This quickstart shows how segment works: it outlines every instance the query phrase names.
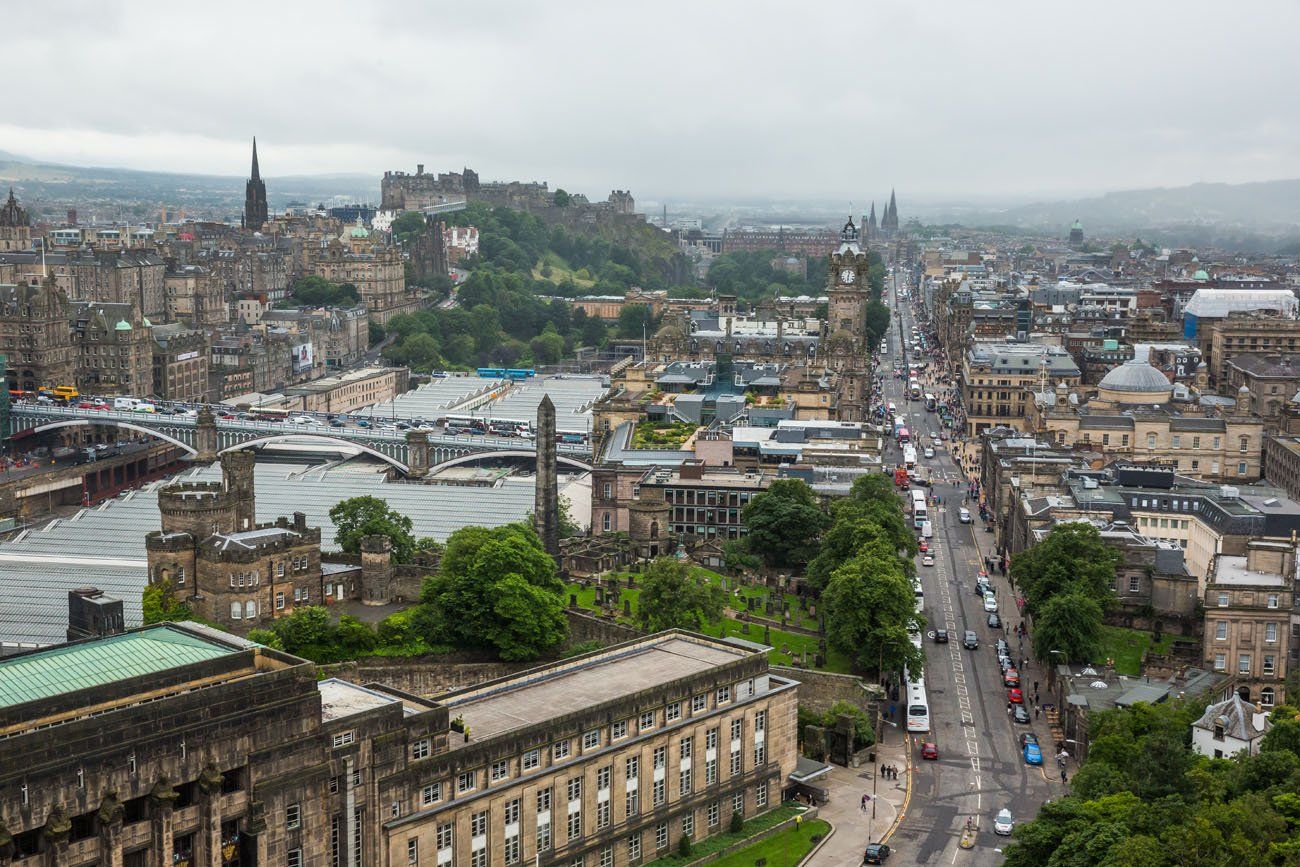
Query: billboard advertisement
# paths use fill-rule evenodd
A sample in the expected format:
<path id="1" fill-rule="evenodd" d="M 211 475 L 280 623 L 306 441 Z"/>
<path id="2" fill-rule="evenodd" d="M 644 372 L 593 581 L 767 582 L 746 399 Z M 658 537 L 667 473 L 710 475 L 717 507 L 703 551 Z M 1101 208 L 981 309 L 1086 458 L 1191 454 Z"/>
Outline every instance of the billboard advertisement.
<path id="1" fill-rule="evenodd" d="M 312 367 L 314 363 L 313 350 L 313 345 L 309 343 L 298 345 L 293 347 L 292 352 L 292 365 L 294 373 L 299 373 Z"/>

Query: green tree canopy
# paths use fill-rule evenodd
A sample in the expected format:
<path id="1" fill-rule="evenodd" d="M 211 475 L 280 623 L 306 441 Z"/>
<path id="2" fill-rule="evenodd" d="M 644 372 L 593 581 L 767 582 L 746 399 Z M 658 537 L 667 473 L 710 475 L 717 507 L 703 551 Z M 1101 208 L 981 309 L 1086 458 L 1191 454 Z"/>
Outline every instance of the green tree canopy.
<path id="1" fill-rule="evenodd" d="M 923 620 L 916 611 L 913 584 L 900 567 L 896 556 L 871 552 L 859 554 L 836 569 L 822 595 L 826 616 L 826 636 L 831 647 L 853 658 L 862 669 L 873 670 L 882 665 L 884 671 L 897 671 L 906 666 L 912 673 L 920 673 L 924 664 L 924 653 L 912 644 L 910 634 L 923 628 Z"/>
<path id="2" fill-rule="evenodd" d="M 416 548 L 411 519 L 389 507 L 385 500 L 371 496 L 358 496 L 341 501 L 330 509 L 329 515 L 336 529 L 336 542 L 342 550 L 351 553 L 360 553 L 361 538 L 370 535 L 380 535 L 388 537 L 392 544 L 392 555 L 394 563 L 407 563 L 416 555 Z"/>
<path id="3" fill-rule="evenodd" d="M 810 487 L 800 479 L 778 479 L 764 492 L 754 497 L 743 510 L 742 519 L 748 531 L 747 542 L 750 551 L 760 555 L 769 566 L 788 567 L 799 566 L 806 563 L 816 554 L 821 535 L 829 525 L 831 519 L 818 505 L 816 496 Z"/>
<path id="4" fill-rule="evenodd" d="M 356 286 L 350 283 L 338 284 L 316 275 L 307 275 L 298 279 L 291 288 L 291 298 L 284 306 L 354 306 L 361 301 Z"/>
<path id="5" fill-rule="evenodd" d="M 1047 665 L 1064 662 L 1079 663 L 1095 661 L 1101 645 L 1102 607 L 1096 599 L 1077 591 L 1057 594 L 1042 604 L 1035 618 L 1032 638 L 1035 657 Z"/>
<path id="6" fill-rule="evenodd" d="M 1026 602 L 1026 609 L 1033 614 L 1048 599 L 1067 592 L 1078 592 L 1105 607 L 1113 598 L 1110 588 L 1122 559 L 1119 552 L 1105 544 L 1096 528 L 1086 522 L 1057 524 L 1045 538 L 1012 560 L 1011 575 Z"/>
<path id="7" fill-rule="evenodd" d="M 391 231 L 395 238 L 402 240 L 423 230 L 427 224 L 423 215 L 417 211 L 405 211 L 392 221 Z"/>
<path id="8" fill-rule="evenodd" d="M 190 606 L 178 598 L 169 583 L 159 581 L 146 584 L 142 595 L 143 623 L 146 625 L 163 622 L 175 622 L 193 620 L 194 616 Z"/>
<path id="9" fill-rule="evenodd" d="M 452 534 L 443 553 L 439 574 L 425 580 L 422 596 L 424 624 L 434 644 L 447 643 L 495 649 L 504 660 L 531 660 L 559 645 L 567 636 L 562 582 L 558 578 L 554 560 L 546 553 L 533 529 L 518 523 L 495 528 L 465 527 Z"/>
<path id="10" fill-rule="evenodd" d="M 651 562 L 642 575 L 635 619 L 641 628 L 648 632 L 657 632 L 669 629 L 700 631 L 704 626 L 722 618 L 726 595 L 721 588 L 692 576 L 690 565 L 674 558 L 660 557 Z"/>

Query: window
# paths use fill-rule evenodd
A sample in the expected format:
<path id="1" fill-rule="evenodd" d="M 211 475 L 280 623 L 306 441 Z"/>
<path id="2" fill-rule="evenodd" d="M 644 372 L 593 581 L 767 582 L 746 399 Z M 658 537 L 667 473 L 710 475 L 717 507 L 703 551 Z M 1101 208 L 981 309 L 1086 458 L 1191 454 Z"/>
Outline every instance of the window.
<path id="1" fill-rule="evenodd" d="M 734 813 L 739 813 L 743 815 L 744 811 L 744 792 L 735 792 L 732 797 L 732 809 Z"/>
<path id="2" fill-rule="evenodd" d="M 567 840 L 572 841 L 582 836 L 582 816 L 581 809 L 568 814 L 567 825 Z"/>
<path id="3" fill-rule="evenodd" d="M 667 705 L 666 712 L 666 722 L 673 722 L 678 720 L 681 718 L 682 710 L 682 706 L 681 702 L 675 702 Z"/>
<path id="4" fill-rule="evenodd" d="M 639 721 L 639 728 L 642 732 L 653 728 L 655 723 L 655 716 L 653 711 L 641 713 Z"/>
<path id="5" fill-rule="evenodd" d="M 1266 687 L 1261 690 L 1260 697 L 1260 704 L 1266 707 L 1272 707 L 1274 704 L 1274 698 L 1275 694 L 1273 688 L 1270 687 Z"/>
<path id="6" fill-rule="evenodd" d="M 1267 607 L 1271 609 L 1275 609 L 1279 607 L 1279 594 L 1268 594 L 1267 599 Z"/>
<path id="7" fill-rule="evenodd" d="M 230 618 L 233 620 L 242 620 L 242 604 L 238 601 L 230 602 Z"/>
<path id="8" fill-rule="evenodd" d="M 732 749 L 730 756 L 730 776 L 736 776 L 742 773 L 741 752 L 738 746 Z"/>
<path id="9" fill-rule="evenodd" d="M 600 851 L 599 860 L 599 867 L 613 867 L 614 863 L 613 848 L 607 846 Z"/>
<path id="10" fill-rule="evenodd" d="M 286 854 L 286 867 L 302 867 L 302 849 L 291 849 Z"/>
<path id="11" fill-rule="evenodd" d="M 417 865 L 419 861 L 418 852 L 418 838 L 408 838 L 407 849 L 407 863 L 410 865 Z"/>
<path id="12" fill-rule="evenodd" d="M 471 837 L 477 837 L 487 834 L 488 811 L 480 811 L 471 815 Z"/>
<path id="13" fill-rule="evenodd" d="M 1147 433 L 1147 449 L 1156 449 L 1156 433 Z"/>
<path id="14" fill-rule="evenodd" d="M 682 833 L 686 836 L 692 836 L 694 832 L 694 817 L 693 813 L 688 813 L 682 817 L 681 821 Z"/>
<path id="15" fill-rule="evenodd" d="M 1215 639 L 1220 641 L 1227 640 L 1227 621 L 1217 621 L 1215 625 Z"/>
<path id="16" fill-rule="evenodd" d="M 1193 449 L 1200 449 L 1201 445 L 1201 438 L 1198 436 L 1194 436 L 1192 446 Z"/>
<path id="17" fill-rule="evenodd" d="M 1275 656 L 1267 654 L 1263 656 L 1262 665 L 1262 674 L 1268 676 L 1275 674 Z"/>
<path id="18" fill-rule="evenodd" d="M 662 849 L 668 847 L 668 826 L 666 822 L 662 822 L 655 826 L 655 840 L 657 849 Z"/>
<path id="19" fill-rule="evenodd" d="M 522 758 L 522 770 L 525 771 L 536 769 L 540 763 L 540 750 L 534 749 L 525 753 Z"/>
<path id="20" fill-rule="evenodd" d="M 717 759 L 706 759 L 705 766 L 705 785 L 712 785 L 717 782 Z"/>
<path id="21" fill-rule="evenodd" d="M 285 605 L 285 597 L 283 592 L 277 592 L 275 595 L 275 607 L 278 611 L 284 609 Z"/>
<path id="22" fill-rule="evenodd" d="M 1251 654 L 1239 654 L 1238 669 L 1239 674 L 1249 675 L 1251 671 Z"/>
<path id="23" fill-rule="evenodd" d="M 602 531 L 608 532 L 611 530 L 612 524 L 610 513 L 606 512 L 602 514 Z"/>
<path id="24" fill-rule="evenodd" d="M 537 797 L 537 807 L 538 817 L 535 835 L 537 852 L 545 851 L 550 849 L 552 840 L 550 810 L 551 792 L 549 788 L 538 792 Z"/>
<path id="25" fill-rule="evenodd" d="M 472 791 L 476 786 L 476 772 L 472 771 L 467 771 L 458 774 L 457 789 L 458 793 Z"/>
<path id="26" fill-rule="evenodd" d="M 1172 448 L 1177 449 L 1181 447 L 1181 436 L 1177 434 L 1173 434 L 1171 437 L 1171 442 Z"/>
<path id="27" fill-rule="evenodd" d="M 1247 453 L 1249 450 L 1249 445 L 1250 441 L 1248 436 L 1241 436 L 1239 439 L 1239 453 Z"/>
<path id="28" fill-rule="evenodd" d="M 1226 654 L 1222 653 L 1216 653 L 1214 657 L 1214 669 L 1217 671 L 1222 671 L 1226 670 Z"/>
<path id="29" fill-rule="evenodd" d="M 521 860 L 521 846 L 518 832 L 506 837 L 503 842 L 504 856 L 506 864 L 518 864 Z"/>
<path id="30" fill-rule="evenodd" d="M 440 782 L 432 784 L 426 785 L 422 788 L 422 796 L 421 794 L 422 805 L 427 806 L 433 804 L 442 799 Z"/>
<path id="31" fill-rule="evenodd" d="M 692 773 L 690 768 L 685 768 L 680 771 L 679 780 L 679 794 L 686 797 L 692 790 Z"/>
<path id="32" fill-rule="evenodd" d="M 471 850 L 470 867 L 488 867 L 488 855 L 486 847 Z"/>
<path id="33" fill-rule="evenodd" d="M 680 738 L 679 745 L 679 750 L 680 758 L 685 759 L 691 758 L 693 753 L 693 738 L 689 737 Z"/>
<path id="34" fill-rule="evenodd" d="M 629 785 L 625 798 L 625 816 L 630 819 L 639 813 L 639 792 L 635 786 Z"/>
<path id="35" fill-rule="evenodd" d="M 729 702 L 731 698 L 731 691 L 729 686 L 724 686 L 717 690 L 716 702 L 718 705 Z"/>
<path id="36" fill-rule="evenodd" d="M 1218 593 L 1217 599 L 1218 607 L 1228 607 L 1229 603 L 1229 595 L 1226 593 Z"/>
<path id="37" fill-rule="evenodd" d="M 1238 463 L 1237 474 L 1239 475 L 1243 475 L 1247 474 L 1248 464 L 1244 461 Z"/>
<path id="38" fill-rule="evenodd" d="M 583 751 L 594 749 L 600 747 L 600 734 L 599 730 L 592 730 L 583 734 Z"/>
<path id="39" fill-rule="evenodd" d="M 520 799 L 516 798 L 509 801 L 504 805 L 503 814 L 503 824 L 508 825 L 518 823 L 520 819 L 521 807 L 521 803 Z"/>
<path id="40" fill-rule="evenodd" d="M 627 853 L 629 861 L 634 861 L 640 859 L 641 855 L 641 837 L 640 833 L 636 833 L 627 837 L 626 843 L 627 847 Z"/>
<path id="41" fill-rule="evenodd" d="M 602 498 L 607 500 L 612 498 L 612 483 L 607 482 L 602 485 Z"/>
<path id="42" fill-rule="evenodd" d="M 716 801 L 708 805 L 707 812 L 707 820 L 709 828 L 717 827 L 719 823 L 720 811 L 720 804 Z"/>
<path id="43" fill-rule="evenodd" d="M 536 799 L 536 811 L 539 813 L 549 812 L 551 808 L 552 790 L 548 787 L 537 792 Z"/>
<path id="44" fill-rule="evenodd" d="M 652 786 L 652 802 L 654 807 L 662 806 L 666 801 L 666 783 L 663 778 L 653 779 Z"/>
<path id="45" fill-rule="evenodd" d="M 734 741 L 741 739 L 743 731 L 743 720 L 738 718 L 731 721 L 731 739 Z"/>
<path id="46" fill-rule="evenodd" d="M 768 801 L 768 785 L 766 782 L 759 785 L 756 790 L 756 806 L 761 808 L 767 805 Z"/>
<path id="47" fill-rule="evenodd" d="M 1278 625 L 1275 623 L 1267 623 L 1265 626 L 1265 643 L 1276 643 L 1278 638 Z"/>
<path id="48" fill-rule="evenodd" d="M 610 800 L 604 800 L 597 803 L 597 810 L 596 825 L 597 829 L 603 829 L 609 826 L 612 820 L 612 808 Z"/>
<path id="49" fill-rule="evenodd" d="M 582 795 L 582 778 L 571 778 L 567 784 L 567 801 L 571 802 L 580 800 Z"/>
<path id="50" fill-rule="evenodd" d="M 301 827 L 301 811 L 300 804 L 295 803 L 287 806 L 285 815 L 286 821 L 286 829 L 291 830 L 297 829 Z"/>
<path id="51" fill-rule="evenodd" d="M 766 756 L 765 742 L 756 742 L 754 749 L 754 766 L 757 768 L 765 764 Z"/>
<path id="52" fill-rule="evenodd" d="M 552 748 L 553 760 L 556 761 L 568 758 L 570 754 L 570 742 L 566 740 L 554 744 Z"/>
<path id="53" fill-rule="evenodd" d="M 626 737 L 628 732 L 628 722 L 625 720 L 614 722 L 611 728 L 611 739 L 614 740 Z"/>
<path id="54" fill-rule="evenodd" d="M 418 760 L 426 758 L 430 755 L 430 739 L 426 738 L 422 738 L 413 743 L 411 748 L 412 760 Z"/>
<path id="55" fill-rule="evenodd" d="M 756 732 L 765 731 L 766 717 L 768 713 L 764 710 L 756 712 L 754 728 Z"/>
<path id="56" fill-rule="evenodd" d="M 494 782 L 508 778 L 509 774 L 509 764 L 507 760 L 501 760 L 494 763 L 491 767 L 491 780 Z"/>
<path id="57" fill-rule="evenodd" d="M 1138 576 L 1130 576 L 1129 581 L 1129 593 L 1138 593 L 1140 588 L 1140 582 Z"/>

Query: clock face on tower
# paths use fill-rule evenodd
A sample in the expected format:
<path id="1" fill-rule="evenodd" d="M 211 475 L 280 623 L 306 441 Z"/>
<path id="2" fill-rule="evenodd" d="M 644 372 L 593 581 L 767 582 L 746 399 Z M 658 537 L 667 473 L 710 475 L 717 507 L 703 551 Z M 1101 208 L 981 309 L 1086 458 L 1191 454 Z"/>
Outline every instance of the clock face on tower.
<path id="1" fill-rule="evenodd" d="M 850 284 L 854 282 L 856 277 L 856 271 L 852 268 L 843 268 L 839 274 L 839 281 L 843 284 Z"/>

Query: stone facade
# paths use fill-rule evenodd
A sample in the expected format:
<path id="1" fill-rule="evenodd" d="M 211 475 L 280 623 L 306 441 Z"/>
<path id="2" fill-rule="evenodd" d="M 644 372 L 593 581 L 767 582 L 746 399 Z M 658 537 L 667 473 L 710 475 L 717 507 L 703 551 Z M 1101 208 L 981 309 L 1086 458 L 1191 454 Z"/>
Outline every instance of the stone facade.
<path id="1" fill-rule="evenodd" d="M 151 331 L 153 382 L 152 393 L 164 400 L 199 403 L 207 403 L 209 392 L 209 347 L 206 333 L 202 330 L 187 328 L 182 322 L 174 325 L 155 326 Z"/>
<path id="2" fill-rule="evenodd" d="M 170 322 L 182 321 L 199 328 L 220 326 L 230 322 L 230 312 L 223 280 L 209 269 L 198 265 L 188 265 L 165 274 L 166 318 Z"/>
<path id="3" fill-rule="evenodd" d="M 378 244 L 366 245 L 346 245 L 336 239 L 313 257 L 312 270 L 316 275 L 340 284 L 350 283 L 356 286 L 359 295 L 369 310 L 371 319 L 383 326 L 394 316 L 419 310 L 424 303 L 418 290 L 408 290 L 405 282 L 404 261 L 400 252 L 395 248 Z"/>
<path id="4" fill-rule="evenodd" d="M 140 317 L 134 303 L 76 302 L 71 307 L 72 335 L 78 354 L 77 387 L 84 394 L 105 396 L 120 395 L 147 396 L 153 394 L 153 343 L 150 336 L 151 329 L 148 320 Z"/>
<path id="5" fill-rule="evenodd" d="M 1280 539 L 1252 539 L 1247 544 L 1244 556 L 1217 555 L 1206 583 L 1204 601 L 1204 660 L 1206 668 L 1231 675 L 1239 688 L 1248 691 L 1243 697 L 1268 707 L 1285 702 L 1295 569 L 1295 543 Z"/>
<path id="6" fill-rule="evenodd" d="M 26 210 L 19 205 L 11 186 L 8 199 L 0 210 L 0 252 L 17 252 L 31 249 L 30 219 Z"/>
<path id="7" fill-rule="evenodd" d="M 76 384 L 78 350 L 73 344 L 68 322 L 67 297 L 51 278 L 41 283 L 24 282 L 18 285 L 0 285 L 0 349 L 7 361 L 6 379 L 10 389 L 34 392 L 41 388 Z"/>

